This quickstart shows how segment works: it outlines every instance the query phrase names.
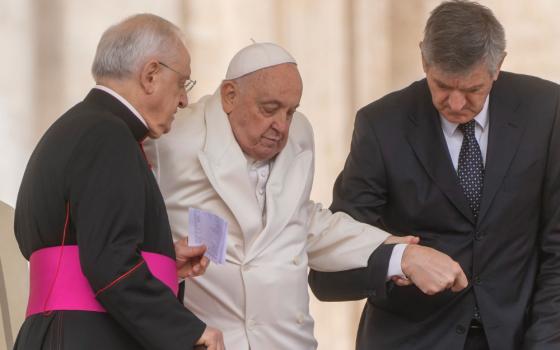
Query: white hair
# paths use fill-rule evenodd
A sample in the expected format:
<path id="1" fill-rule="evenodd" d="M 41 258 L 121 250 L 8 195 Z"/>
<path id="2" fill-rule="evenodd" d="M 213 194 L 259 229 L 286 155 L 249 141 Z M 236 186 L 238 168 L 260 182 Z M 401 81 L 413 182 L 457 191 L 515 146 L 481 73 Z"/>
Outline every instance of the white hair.
<path id="1" fill-rule="evenodd" d="M 163 59 L 176 53 L 178 44 L 184 43 L 184 38 L 180 29 L 170 22 L 158 16 L 151 14 L 139 14 L 130 17 L 108 28 L 103 34 L 98 44 L 91 71 L 96 82 L 102 78 L 110 78 L 121 79 L 130 77 L 136 72 L 150 59 Z"/>

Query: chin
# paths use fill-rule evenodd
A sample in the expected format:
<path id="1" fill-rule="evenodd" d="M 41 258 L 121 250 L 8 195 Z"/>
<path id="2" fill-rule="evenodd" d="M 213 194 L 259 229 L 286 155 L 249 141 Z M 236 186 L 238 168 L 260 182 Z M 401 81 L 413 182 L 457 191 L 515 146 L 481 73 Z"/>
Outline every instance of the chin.
<path id="1" fill-rule="evenodd" d="M 263 161 L 267 161 L 275 157 L 279 152 L 259 152 L 252 157 L 256 159 L 256 160 Z"/>
<path id="2" fill-rule="evenodd" d="M 152 138 L 150 139 L 155 139 L 159 138 L 162 134 L 162 132 L 156 131 L 150 129 L 148 133 L 148 137 Z"/>

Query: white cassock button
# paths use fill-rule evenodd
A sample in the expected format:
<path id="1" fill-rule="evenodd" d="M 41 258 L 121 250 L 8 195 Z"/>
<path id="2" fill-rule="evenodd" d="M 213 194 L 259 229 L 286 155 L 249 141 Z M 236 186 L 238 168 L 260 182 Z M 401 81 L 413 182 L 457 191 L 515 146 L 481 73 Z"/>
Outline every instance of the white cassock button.
<path id="1" fill-rule="evenodd" d="M 259 190 L 259 194 L 262 195 L 264 194 L 264 189 L 262 188 L 260 189 Z"/>
<path id="2" fill-rule="evenodd" d="M 247 322 L 247 327 L 250 331 L 251 330 L 255 327 L 256 322 L 252 319 L 249 319 Z"/>
<path id="3" fill-rule="evenodd" d="M 302 313 L 298 313 L 297 318 L 297 322 L 300 326 L 301 325 L 304 323 L 304 315 Z"/>
<path id="4" fill-rule="evenodd" d="M 295 256 L 292 261 L 294 265 L 299 265 L 300 261 L 300 260 L 299 256 Z"/>

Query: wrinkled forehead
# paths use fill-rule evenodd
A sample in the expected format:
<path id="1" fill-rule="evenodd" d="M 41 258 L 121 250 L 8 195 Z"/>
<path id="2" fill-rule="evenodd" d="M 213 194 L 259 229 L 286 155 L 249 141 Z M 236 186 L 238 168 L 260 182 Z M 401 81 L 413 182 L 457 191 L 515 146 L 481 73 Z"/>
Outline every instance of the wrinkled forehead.
<path id="1" fill-rule="evenodd" d="M 492 81 L 492 75 L 484 65 L 478 65 L 464 72 L 448 72 L 435 66 L 430 68 L 426 73 L 428 78 L 443 86 L 450 87 L 469 88 L 480 85 L 484 85 Z"/>
<path id="2" fill-rule="evenodd" d="M 248 88 L 248 90 L 255 94 L 271 98 L 275 97 L 279 98 L 283 96 L 291 98 L 297 98 L 298 102 L 301 97 L 303 87 L 302 80 L 296 65 L 291 63 L 288 63 L 262 69 L 252 73 L 242 78 L 242 85 Z"/>

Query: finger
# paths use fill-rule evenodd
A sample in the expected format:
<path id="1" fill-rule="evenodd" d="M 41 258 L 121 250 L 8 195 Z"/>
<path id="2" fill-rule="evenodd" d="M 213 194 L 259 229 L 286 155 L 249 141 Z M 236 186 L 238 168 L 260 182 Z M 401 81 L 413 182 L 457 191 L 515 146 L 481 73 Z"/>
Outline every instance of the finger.
<path id="1" fill-rule="evenodd" d="M 209 266 L 210 262 L 208 258 L 209 257 L 203 256 L 201 260 L 200 259 L 200 264 L 205 271 L 208 266 Z"/>
<path id="2" fill-rule="evenodd" d="M 390 236 L 383 242 L 386 244 L 418 244 L 420 240 L 419 237 L 409 235 L 407 236 L 401 236 L 403 237 L 397 236 Z"/>
<path id="3" fill-rule="evenodd" d="M 205 251 L 205 247 L 203 246 L 181 246 L 176 249 L 176 254 L 178 254 L 183 257 L 189 257 L 193 256 L 200 255 L 200 253 Z"/>
<path id="4" fill-rule="evenodd" d="M 458 292 L 464 289 L 468 286 L 468 280 L 463 271 L 461 269 L 461 273 L 460 273 L 451 289 L 454 292 Z"/>
<path id="5" fill-rule="evenodd" d="M 412 285 L 412 281 L 409 280 L 398 276 L 393 276 L 392 279 L 393 283 L 395 283 L 395 285 L 400 286 L 400 287 Z"/>
<path id="6" fill-rule="evenodd" d="M 402 243 L 411 244 L 417 244 L 420 242 L 420 238 L 416 236 L 408 235 L 409 236 L 400 237 L 406 242 L 402 242 Z"/>
<path id="7" fill-rule="evenodd" d="M 174 248 L 176 257 L 176 261 L 177 260 L 182 262 L 186 260 L 181 256 L 180 252 L 187 246 L 185 238 L 182 238 L 174 242 Z"/>
<path id="8" fill-rule="evenodd" d="M 192 276 L 199 276 L 204 274 L 208 266 L 208 259 L 207 257 L 203 257 L 200 261 L 195 264 L 193 268 L 193 272 L 196 273 Z"/>
<path id="9" fill-rule="evenodd" d="M 177 271 L 177 275 L 182 278 L 186 278 L 184 279 L 191 277 L 192 271 L 192 269 L 191 268 L 184 267 L 178 270 Z"/>
<path id="10" fill-rule="evenodd" d="M 203 246 L 198 246 L 178 247 L 180 248 L 176 250 L 176 256 L 179 258 L 183 259 L 187 258 L 200 257 L 205 253 L 207 249 L 206 246 L 202 245 Z"/>

